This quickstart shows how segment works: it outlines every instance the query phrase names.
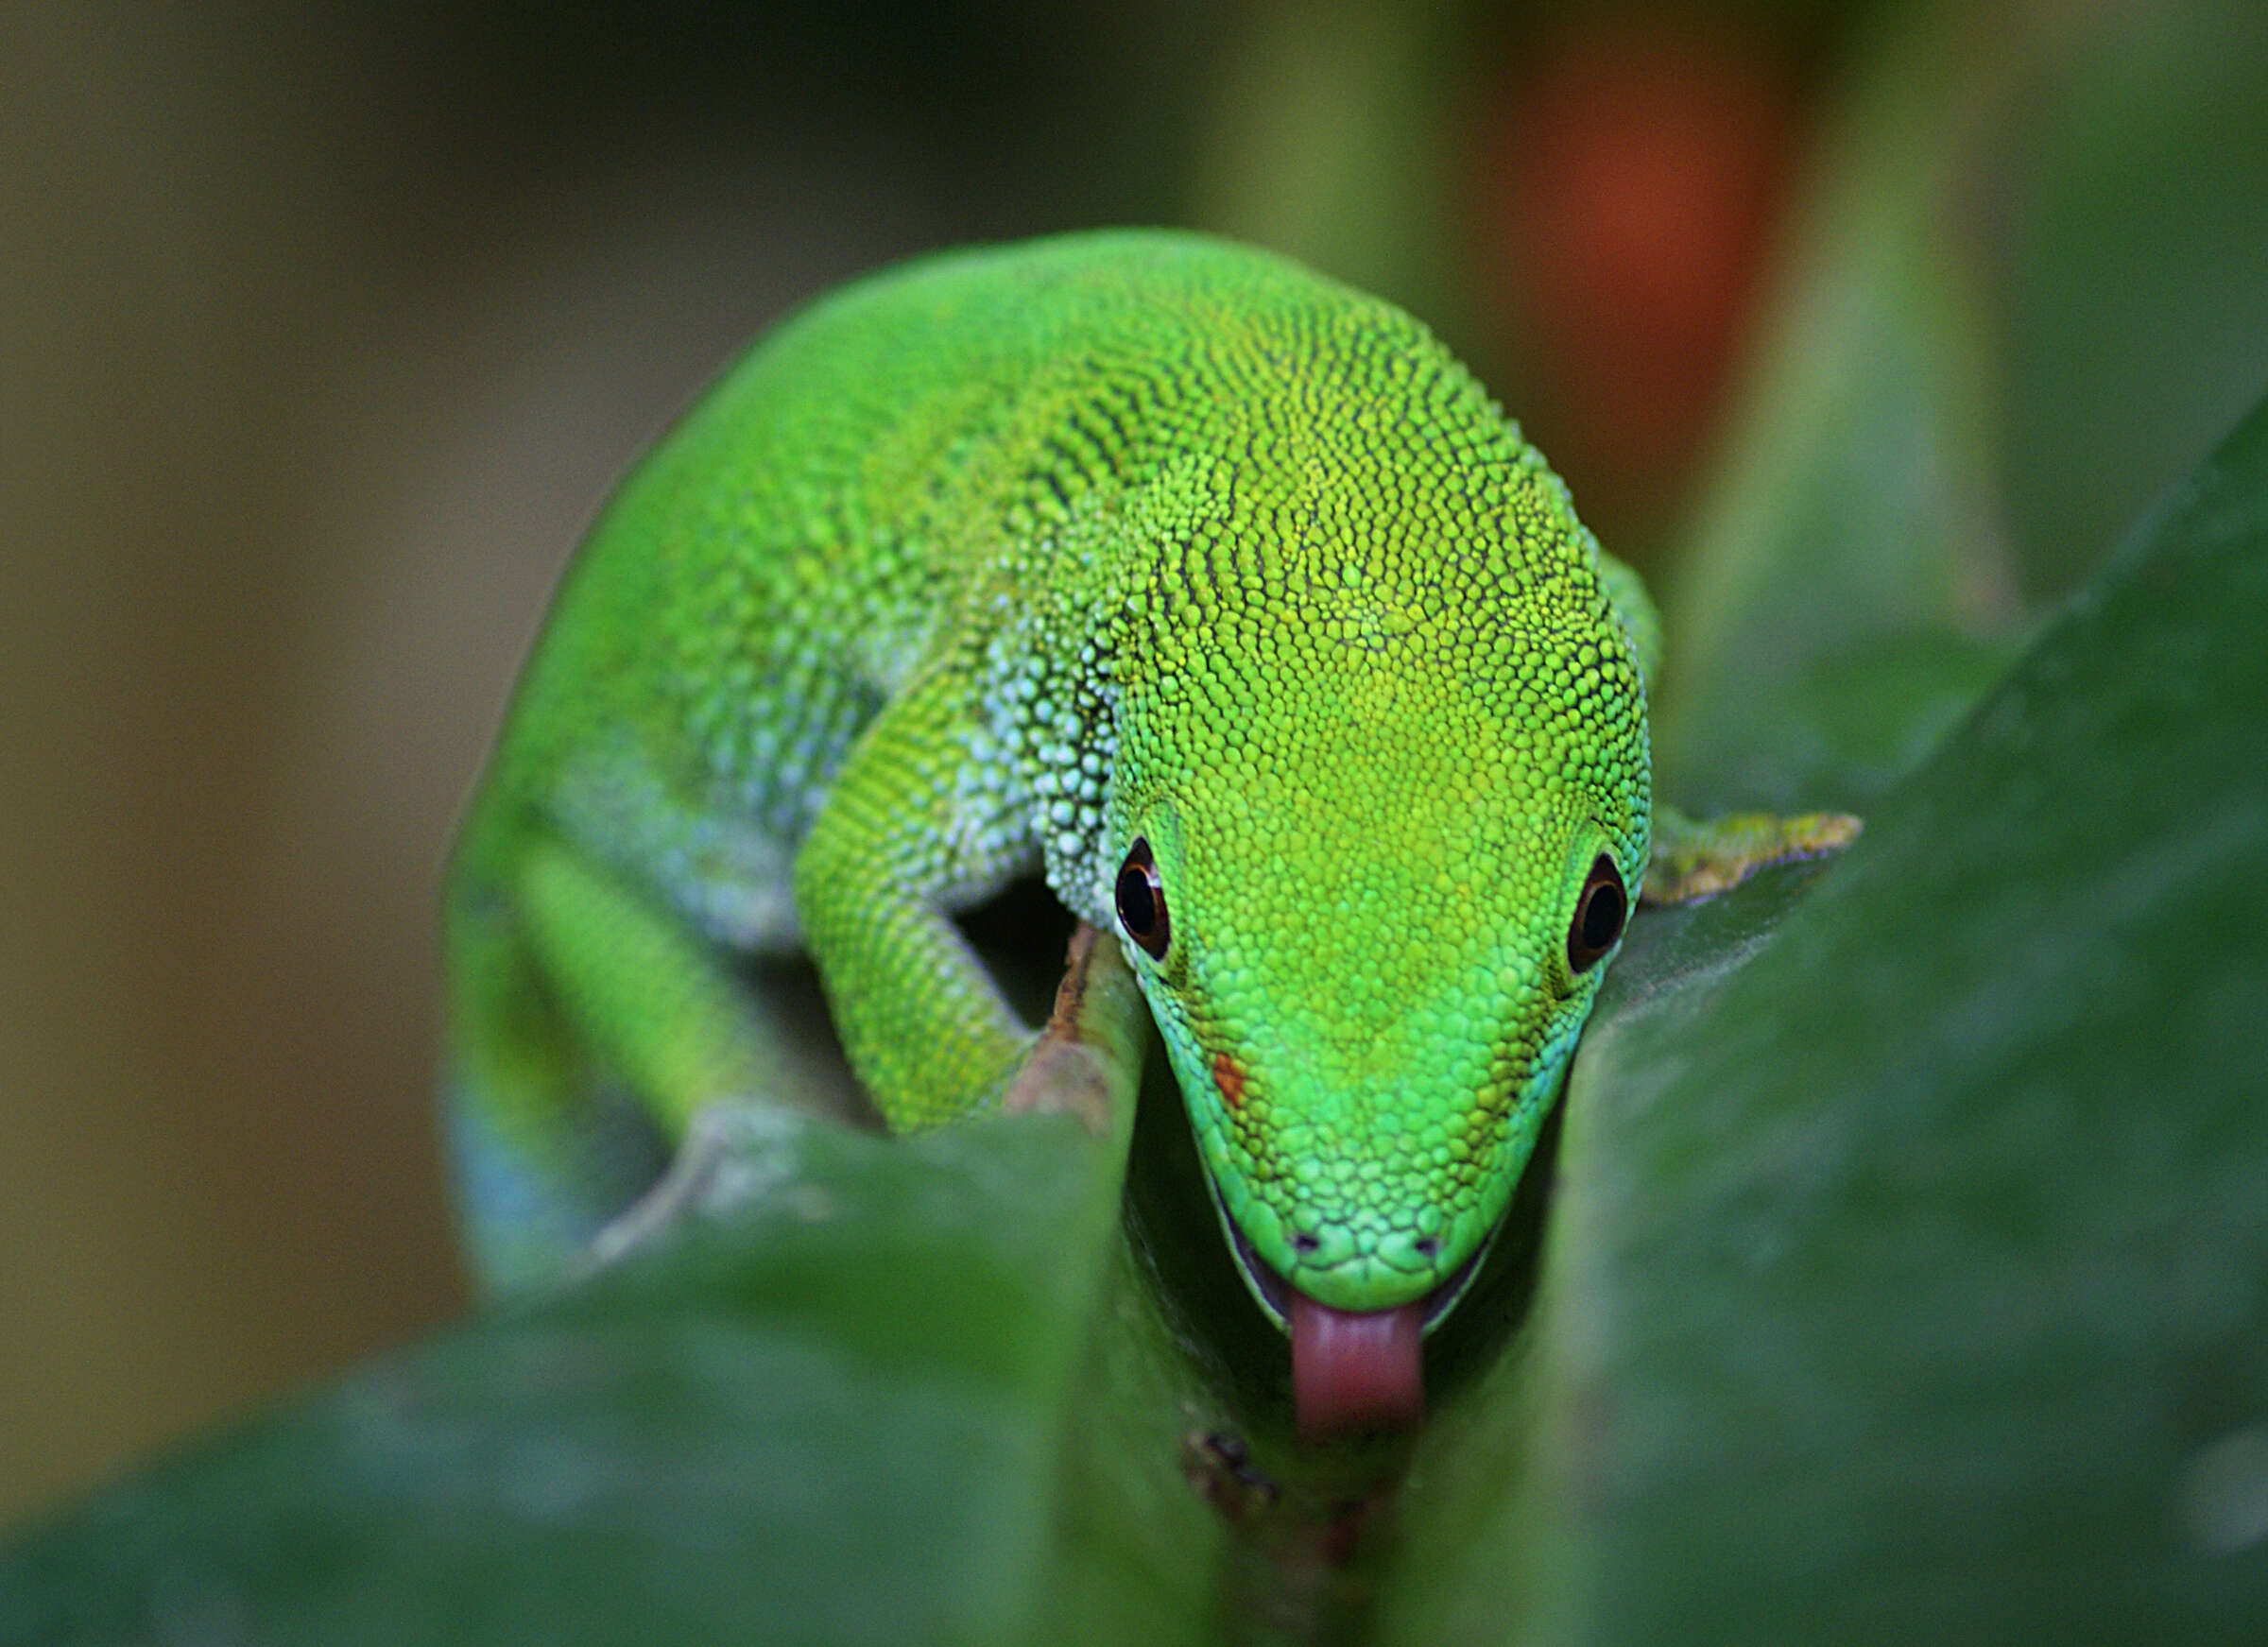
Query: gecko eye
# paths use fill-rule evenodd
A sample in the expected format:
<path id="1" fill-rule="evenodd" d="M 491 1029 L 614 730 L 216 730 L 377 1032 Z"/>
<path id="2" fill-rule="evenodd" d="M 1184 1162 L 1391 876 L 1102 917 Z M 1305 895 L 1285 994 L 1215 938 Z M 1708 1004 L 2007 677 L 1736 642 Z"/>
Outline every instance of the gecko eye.
<path id="1" fill-rule="evenodd" d="M 1124 929 L 1153 959 L 1162 959 L 1169 943 L 1170 932 L 1163 889 L 1147 839 L 1139 837 L 1133 842 L 1117 879 L 1115 892 L 1116 912 Z"/>
<path id="2" fill-rule="evenodd" d="M 1613 946 L 1621 935 L 1627 916 L 1627 897 L 1620 873 L 1610 857 L 1602 853 L 1593 864 L 1579 898 L 1567 939 L 1567 956 L 1571 969 L 1579 974 L 1596 964 Z"/>

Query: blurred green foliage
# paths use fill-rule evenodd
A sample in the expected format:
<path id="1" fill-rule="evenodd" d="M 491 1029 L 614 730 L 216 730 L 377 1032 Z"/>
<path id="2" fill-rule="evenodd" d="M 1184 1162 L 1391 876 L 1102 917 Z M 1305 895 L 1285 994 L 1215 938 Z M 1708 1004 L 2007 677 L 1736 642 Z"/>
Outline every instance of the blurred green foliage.
<path id="1" fill-rule="evenodd" d="M 2088 28 L 2082 11 L 2054 47 L 2013 184 L 2017 206 L 2000 273 L 2005 336 L 2005 459 L 2011 531 L 2028 591 L 2051 597 L 2073 589 L 2139 510 L 2219 437 L 2268 383 L 2268 9 L 2233 0 L 2120 9 L 2113 23 Z"/>

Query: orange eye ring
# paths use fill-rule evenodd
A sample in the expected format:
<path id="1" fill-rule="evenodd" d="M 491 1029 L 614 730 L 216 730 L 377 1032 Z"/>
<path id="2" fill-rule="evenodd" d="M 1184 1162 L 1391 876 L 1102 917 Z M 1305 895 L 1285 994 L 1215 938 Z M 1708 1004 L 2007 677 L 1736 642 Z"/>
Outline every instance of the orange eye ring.
<path id="1" fill-rule="evenodd" d="M 1136 837 L 1124 862 L 1115 884 L 1116 913 L 1124 930 L 1152 959 L 1162 959 L 1170 943 L 1170 926 L 1162 884 L 1146 838 Z"/>
<path id="2" fill-rule="evenodd" d="M 1567 938 L 1567 959 L 1572 972 L 1586 972 L 1611 950 L 1622 935 L 1628 914 L 1628 896 L 1619 870 L 1610 857 L 1602 853 L 1592 865 L 1577 902 Z"/>

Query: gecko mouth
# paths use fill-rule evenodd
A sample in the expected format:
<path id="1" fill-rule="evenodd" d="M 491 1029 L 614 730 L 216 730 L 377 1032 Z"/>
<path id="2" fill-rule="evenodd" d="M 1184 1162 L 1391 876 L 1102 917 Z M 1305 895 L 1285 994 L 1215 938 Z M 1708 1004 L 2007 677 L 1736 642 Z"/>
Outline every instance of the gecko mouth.
<path id="1" fill-rule="evenodd" d="M 1211 1198 L 1242 1278 L 1262 1312 L 1280 1330 L 1290 1332 L 1296 1309 L 1296 1288 L 1257 1252 L 1228 1210 L 1209 1165 L 1202 1172 Z M 1463 1296 L 1493 1245 L 1498 1231 L 1492 1230 L 1471 1256 L 1419 1299 L 1421 1330 L 1430 1332 Z"/>

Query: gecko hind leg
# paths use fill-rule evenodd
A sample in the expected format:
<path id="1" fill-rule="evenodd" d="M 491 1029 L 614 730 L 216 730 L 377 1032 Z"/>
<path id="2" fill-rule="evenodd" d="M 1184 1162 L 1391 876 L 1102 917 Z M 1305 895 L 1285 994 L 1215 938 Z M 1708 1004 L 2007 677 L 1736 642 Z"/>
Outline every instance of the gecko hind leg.
<path id="1" fill-rule="evenodd" d="M 835 1046 L 809 966 L 786 955 L 742 956 L 692 929 L 659 900 L 558 840 L 528 841 L 507 887 L 484 899 L 462 898 L 450 912 L 453 989 L 449 1099 L 451 1142 L 474 1271 L 489 1292 L 511 1292 L 561 1275 L 602 1227 L 653 1184 L 699 1111 L 723 1101 L 774 1105 L 873 1125 L 874 1117 Z"/>

